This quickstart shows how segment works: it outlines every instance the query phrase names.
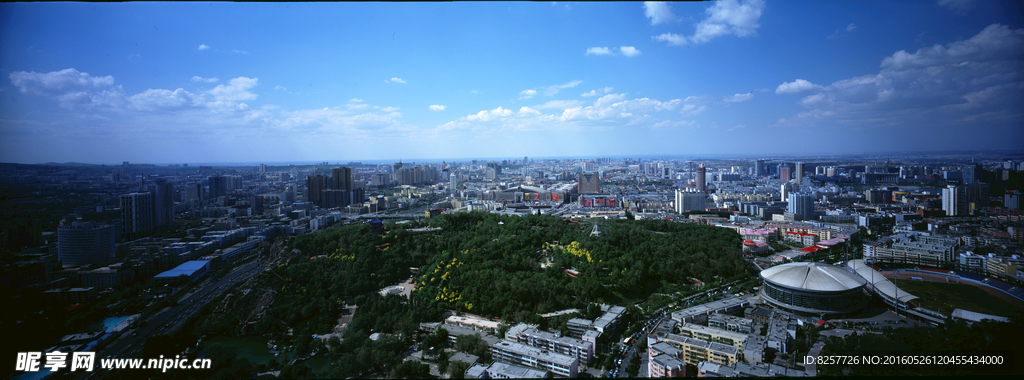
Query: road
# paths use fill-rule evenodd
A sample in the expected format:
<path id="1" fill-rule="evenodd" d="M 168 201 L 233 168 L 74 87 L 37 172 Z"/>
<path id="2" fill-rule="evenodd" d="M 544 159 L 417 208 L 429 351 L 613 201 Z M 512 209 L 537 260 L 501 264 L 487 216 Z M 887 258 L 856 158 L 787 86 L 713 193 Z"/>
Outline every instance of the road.
<path id="1" fill-rule="evenodd" d="M 101 358 L 140 358 L 141 348 L 139 343 L 144 341 L 147 337 L 172 333 L 182 326 L 192 315 L 208 303 L 221 295 L 225 291 L 258 273 L 258 262 L 252 262 L 236 269 L 223 277 L 208 284 L 196 291 L 184 297 L 177 305 L 163 309 L 146 318 L 146 326 L 128 329 L 118 338 L 97 353 L 96 360 L 97 366 Z M 81 380 L 86 379 L 96 372 L 84 373 L 75 378 Z M 137 325 L 142 322 L 138 320 Z"/>

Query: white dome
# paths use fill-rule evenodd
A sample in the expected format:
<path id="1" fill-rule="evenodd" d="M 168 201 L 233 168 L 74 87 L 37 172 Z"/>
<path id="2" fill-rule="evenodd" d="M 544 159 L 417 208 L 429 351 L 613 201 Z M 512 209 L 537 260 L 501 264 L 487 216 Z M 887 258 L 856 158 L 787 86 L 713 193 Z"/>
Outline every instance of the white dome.
<path id="1" fill-rule="evenodd" d="M 761 277 L 768 281 L 778 285 L 794 289 L 802 289 L 823 292 L 837 292 L 851 290 L 865 285 L 866 281 L 859 277 L 854 275 L 839 267 L 822 263 L 813 263 L 804 262 L 800 263 L 792 263 L 775 266 L 764 270 L 760 273 Z"/>

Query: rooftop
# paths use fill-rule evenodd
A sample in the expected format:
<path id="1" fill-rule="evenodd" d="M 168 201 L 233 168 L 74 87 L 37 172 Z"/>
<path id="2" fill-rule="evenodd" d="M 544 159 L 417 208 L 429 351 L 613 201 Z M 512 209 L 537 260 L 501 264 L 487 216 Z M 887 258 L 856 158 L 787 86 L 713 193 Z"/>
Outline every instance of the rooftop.
<path id="1" fill-rule="evenodd" d="M 821 263 L 804 262 L 779 265 L 763 270 L 760 274 L 765 280 L 775 284 L 795 289 L 803 289 L 817 291 L 833 292 L 850 290 L 865 285 L 864 279 L 860 278 L 841 268 L 831 265 Z"/>

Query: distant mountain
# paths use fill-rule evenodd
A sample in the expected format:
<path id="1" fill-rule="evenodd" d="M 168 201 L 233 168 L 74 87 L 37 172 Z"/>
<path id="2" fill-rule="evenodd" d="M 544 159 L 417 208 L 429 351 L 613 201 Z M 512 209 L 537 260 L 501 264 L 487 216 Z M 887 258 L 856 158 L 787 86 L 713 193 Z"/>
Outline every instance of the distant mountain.
<path id="1" fill-rule="evenodd" d="M 96 164 L 82 163 L 73 162 L 59 163 L 49 162 L 47 163 L 41 164 L 39 165 L 56 166 L 91 166 L 95 167 L 96 166 L 101 166 Z"/>

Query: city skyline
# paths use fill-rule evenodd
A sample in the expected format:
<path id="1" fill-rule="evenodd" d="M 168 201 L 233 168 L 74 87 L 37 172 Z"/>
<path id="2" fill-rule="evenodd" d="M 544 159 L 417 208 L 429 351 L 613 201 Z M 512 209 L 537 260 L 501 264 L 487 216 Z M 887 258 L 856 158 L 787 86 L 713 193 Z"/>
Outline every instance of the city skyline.
<path id="1" fill-rule="evenodd" d="M 756 156 L 1018 148 L 1024 140 L 1024 115 L 1018 110 L 1024 94 L 1020 69 L 1024 53 L 1024 31 L 1017 2 L 948 1 L 903 3 L 867 2 L 851 5 L 747 0 L 710 3 L 256 4 L 2 4 L 0 109 L 0 162 L 172 163 L 385 160 L 402 156 L 424 160 L 451 157 L 718 155 Z"/>

